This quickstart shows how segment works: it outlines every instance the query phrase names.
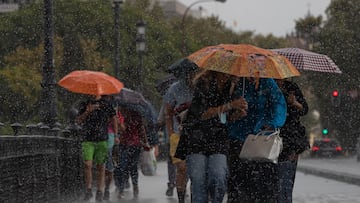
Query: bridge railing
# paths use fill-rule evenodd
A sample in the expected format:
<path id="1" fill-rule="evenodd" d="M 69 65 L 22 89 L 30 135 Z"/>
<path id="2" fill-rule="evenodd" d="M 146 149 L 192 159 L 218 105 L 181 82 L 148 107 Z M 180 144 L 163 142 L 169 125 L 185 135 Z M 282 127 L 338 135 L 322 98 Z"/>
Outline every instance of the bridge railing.
<path id="1" fill-rule="evenodd" d="M 26 127 L 26 132 L 20 133 L 21 124 L 12 125 L 15 134 L 11 136 L 0 136 L 0 202 L 67 202 L 78 199 L 82 192 L 84 187 L 83 179 L 83 164 L 81 156 L 81 142 L 78 135 L 79 129 L 74 126 L 69 126 L 61 132 L 60 128 L 51 129 L 34 125 Z"/>

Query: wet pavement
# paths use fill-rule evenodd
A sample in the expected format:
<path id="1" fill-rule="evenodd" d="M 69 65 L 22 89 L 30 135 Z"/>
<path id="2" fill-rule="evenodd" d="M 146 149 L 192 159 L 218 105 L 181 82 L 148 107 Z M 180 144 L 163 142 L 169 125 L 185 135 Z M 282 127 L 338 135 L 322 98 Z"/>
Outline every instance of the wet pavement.
<path id="1" fill-rule="evenodd" d="M 144 176 L 139 170 L 139 197 L 134 199 L 131 187 L 125 191 L 125 196 L 121 199 L 117 198 L 117 193 L 114 186 L 111 189 L 110 201 L 105 201 L 103 202 L 132 203 L 178 203 L 177 199 L 176 190 L 174 190 L 174 194 L 172 197 L 168 197 L 164 194 L 167 188 L 167 166 L 166 162 L 162 161 L 158 162 L 157 175 L 153 176 Z M 302 172 L 306 174 L 310 174 L 351 184 L 360 185 L 360 162 L 357 162 L 356 157 L 348 157 L 344 158 L 322 159 L 319 158 L 315 159 L 303 158 L 299 160 L 298 167 L 298 172 Z M 186 203 L 190 203 L 190 196 L 188 195 L 186 199 Z M 89 202 L 95 202 L 94 198 Z M 189 193 L 189 185 L 187 190 Z"/>
<path id="2" fill-rule="evenodd" d="M 298 171 L 303 172 L 306 174 L 310 174 L 314 175 L 347 183 L 351 184 L 360 185 L 360 162 L 358 162 L 355 156 L 353 157 L 349 157 L 327 158 L 308 158 L 300 159 L 298 163 Z"/>

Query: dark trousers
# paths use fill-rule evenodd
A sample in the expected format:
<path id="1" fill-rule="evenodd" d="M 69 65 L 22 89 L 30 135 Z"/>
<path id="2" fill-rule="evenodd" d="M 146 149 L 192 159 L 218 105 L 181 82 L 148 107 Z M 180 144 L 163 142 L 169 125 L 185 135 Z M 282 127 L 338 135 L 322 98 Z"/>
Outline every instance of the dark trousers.
<path id="1" fill-rule="evenodd" d="M 169 157 L 167 162 L 168 176 L 168 180 L 169 182 L 167 183 L 173 187 L 175 187 L 176 175 L 176 167 L 172 162 L 172 160 L 170 156 Z"/>
<path id="2" fill-rule="evenodd" d="M 125 182 L 128 181 L 129 175 L 130 175 L 132 182 L 132 183 L 134 187 L 138 186 L 138 165 L 141 151 L 141 147 L 137 146 L 132 146 L 120 145 L 119 150 L 120 155 L 121 159 L 119 163 L 114 172 L 114 174 L 115 184 L 121 193 L 124 190 L 125 186 Z"/>
<path id="3" fill-rule="evenodd" d="M 278 198 L 279 191 L 278 174 L 278 165 L 270 162 L 256 161 L 241 159 L 240 160 L 239 156 L 243 142 L 233 140 L 230 144 L 230 149 L 228 157 L 229 172 L 228 187 L 228 203 L 273 203 L 277 202 Z"/>

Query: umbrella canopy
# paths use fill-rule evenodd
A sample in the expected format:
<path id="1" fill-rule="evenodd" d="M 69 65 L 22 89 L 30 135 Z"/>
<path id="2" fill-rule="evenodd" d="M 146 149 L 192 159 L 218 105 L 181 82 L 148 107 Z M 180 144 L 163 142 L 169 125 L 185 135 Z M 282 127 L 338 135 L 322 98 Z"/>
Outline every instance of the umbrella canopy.
<path id="1" fill-rule="evenodd" d="M 192 61 L 187 58 L 181 58 L 169 66 L 168 71 L 168 72 L 173 73 L 176 78 L 185 77 L 189 73 L 198 71 L 199 67 Z"/>
<path id="2" fill-rule="evenodd" d="M 124 86 L 122 82 L 111 76 L 105 73 L 96 71 L 82 70 L 76 70 L 78 71 L 73 71 L 62 78 L 58 83 L 62 87 L 72 92 L 77 93 L 92 95 L 106 95 L 119 93 Z"/>
<path id="3" fill-rule="evenodd" d="M 280 49 L 273 49 L 271 50 L 275 52 L 286 57 L 297 69 L 302 70 L 306 70 L 322 72 L 335 73 L 343 73 L 333 61 L 331 58 L 326 55 L 321 54 L 305 50 L 298 48 L 282 48 Z"/>
<path id="4" fill-rule="evenodd" d="M 281 79 L 300 75 L 299 71 L 284 57 L 269 50 L 246 44 L 220 44 L 220 45 L 204 47 L 187 57 L 201 68 L 225 73 L 241 77 L 253 77 L 270 78 Z"/>
<path id="5" fill-rule="evenodd" d="M 127 88 L 123 88 L 120 93 L 116 94 L 113 95 L 114 99 L 115 105 L 119 105 L 121 107 L 127 108 L 129 109 L 137 112 L 142 116 L 149 122 L 152 124 L 155 124 L 157 120 L 157 114 L 154 108 L 150 102 L 145 99 L 141 93 L 132 90 Z"/>
<path id="6" fill-rule="evenodd" d="M 169 75 L 164 78 L 157 81 L 155 86 L 156 90 L 162 95 L 166 95 L 165 94 L 167 90 L 170 86 L 172 84 L 177 81 L 177 78 L 173 75 Z"/>

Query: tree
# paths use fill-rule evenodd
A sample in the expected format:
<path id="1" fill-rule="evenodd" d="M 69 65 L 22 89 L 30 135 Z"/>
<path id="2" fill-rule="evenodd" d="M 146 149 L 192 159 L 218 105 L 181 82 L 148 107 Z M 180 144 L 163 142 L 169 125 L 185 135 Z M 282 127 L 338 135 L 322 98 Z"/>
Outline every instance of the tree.
<path id="1" fill-rule="evenodd" d="M 349 98 L 349 91 L 355 91 L 359 92 L 359 84 L 360 74 L 359 70 L 360 58 L 360 38 L 359 34 L 360 30 L 359 26 L 354 26 L 360 24 L 360 19 L 358 14 L 360 11 L 360 2 L 356 0 L 332 0 L 326 11 L 327 19 L 319 34 L 320 45 L 317 50 L 321 53 L 325 54 L 332 58 L 342 71 L 342 74 L 326 74 L 316 78 L 312 76 L 312 83 L 317 87 L 321 87 L 321 91 L 317 91 L 317 96 L 322 103 L 321 108 L 322 108 L 321 115 L 328 115 L 328 123 L 334 128 L 329 132 L 337 132 L 337 137 L 348 150 L 353 150 L 358 136 L 359 122 L 360 116 L 358 111 L 354 111 L 357 107 L 356 103 L 359 103 L 359 97 Z M 340 107 L 334 107 L 330 101 L 332 89 L 338 89 L 341 102 Z"/>
<path id="2" fill-rule="evenodd" d="M 114 74 L 113 60 L 114 44 L 114 12 L 110 1 L 96 0 L 89 1 L 77 0 L 54 1 L 54 28 L 56 39 L 55 44 L 55 56 L 56 79 L 58 80 L 70 71 L 82 69 L 101 70 L 110 74 Z M 180 58 L 185 57 L 181 54 L 182 44 L 182 33 L 179 31 L 181 20 L 178 16 L 167 20 L 158 4 L 151 5 L 149 0 L 134 0 L 128 1 L 121 5 L 120 30 L 120 80 L 129 88 L 136 89 L 138 82 L 135 72 L 139 63 L 135 47 L 136 29 L 136 22 L 142 18 L 147 24 L 146 37 L 147 52 L 144 58 L 144 90 L 143 95 L 159 108 L 161 102 L 161 97 L 155 88 L 155 81 L 167 75 L 167 67 Z M 31 99 L 24 100 L 25 107 L 36 112 L 38 108 L 29 108 L 37 103 L 38 93 L 40 89 L 38 80 L 41 76 L 42 59 L 43 23 L 43 2 L 36 1 L 29 6 L 12 13 L 1 15 L 0 20 L 0 77 L 5 79 L 0 81 L 4 86 L 2 93 L 9 90 L 11 98 L 8 94 L 6 106 L 14 99 L 14 95 L 22 95 L 24 91 L 30 92 L 27 87 L 23 90 L 14 88 L 18 82 L 11 77 L 26 69 L 21 68 L 21 64 L 16 63 L 12 64 L 4 59 L 10 55 L 17 59 L 27 59 L 25 67 L 38 68 L 31 74 L 34 79 L 31 86 L 35 87 L 35 93 L 31 94 Z M 258 43 L 269 48 L 275 48 L 283 43 L 283 39 L 278 39 L 272 36 L 255 36 L 252 32 L 236 33 L 225 27 L 218 17 L 212 16 L 208 18 L 194 19 L 189 16 L 188 22 L 189 30 L 194 30 L 188 33 L 189 41 L 189 51 L 195 51 L 205 46 L 223 43 Z M 80 95 L 73 94 L 59 87 L 58 93 L 59 115 L 61 119 L 65 117 L 64 112 L 79 99 Z M 25 57 L 20 53 L 26 51 L 34 53 Z M 27 114 L 30 120 L 36 120 L 35 114 Z M 23 51 L 16 51 L 20 47 L 24 47 Z"/>

